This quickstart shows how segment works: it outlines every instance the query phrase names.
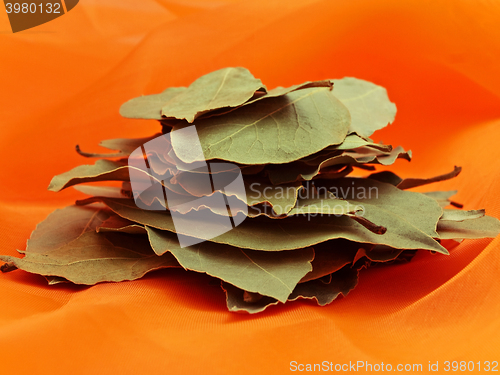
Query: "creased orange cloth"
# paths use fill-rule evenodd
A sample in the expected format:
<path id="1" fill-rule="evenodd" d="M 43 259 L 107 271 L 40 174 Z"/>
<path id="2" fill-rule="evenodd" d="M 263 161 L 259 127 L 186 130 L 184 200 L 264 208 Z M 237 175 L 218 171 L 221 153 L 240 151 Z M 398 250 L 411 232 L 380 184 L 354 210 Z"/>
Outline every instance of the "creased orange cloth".
<path id="1" fill-rule="evenodd" d="M 414 160 L 409 164 L 400 160 L 394 170 L 406 177 L 421 177 L 444 173 L 459 165 L 465 169 L 458 178 L 426 188 L 436 190 L 459 189 L 456 199 L 468 209 L 485 207 L 489 215 L 500 217 L 500 69 L 500 3 L 491 1 L 347 0 L 272 1 L 176 0 L 82 0 L 71 12 L 47 24 L 15 34 L 10 33 L 7 16 L 0 4 L 0 115 L 0 253 L 13 255 L 24 246 L 33 228 L 53 210 L 70 204 L 80 195 L 71 189 L 58 194 L 45 191 L 52 176 L 87 162 L 73 152 L 76 144 L 91 152 L 102 138 L 147 136 L 160 128 L 155 121 L 120 119 L 119 105 L 132 97 L 159 92 L 169 86 L 187 85 L 201 75 L 225 66 L 244 66 L 270 87 L 326 78 L 359 77 L 385 86 L 399 109 L 395 124 L 375 134 L 375 139 L 414 150 Z M 19 271 L 0 275 L 0 373 L 5 374 L 283 374 L 293 372 L 292 364 L 368 362 L 372 364 L 423 364 L 423 373 L 428 372 L 428 363 L 438 361 L 441 374 L 447 361 L 481 361 L 500 361 L 500 239 L 465 241 L 451 250 L 451 256 L 419 254 L 411 263 L 362 271 L 358 287 L 348 296 L 322 308 L 305 300 L 275 307 L 255 316 L 227 313 L 223 292 L 204 275 L 177 270 L 156 271 L 139 281 L 101 284 L 93 287 L 47 286 L 44 278 Z"/>

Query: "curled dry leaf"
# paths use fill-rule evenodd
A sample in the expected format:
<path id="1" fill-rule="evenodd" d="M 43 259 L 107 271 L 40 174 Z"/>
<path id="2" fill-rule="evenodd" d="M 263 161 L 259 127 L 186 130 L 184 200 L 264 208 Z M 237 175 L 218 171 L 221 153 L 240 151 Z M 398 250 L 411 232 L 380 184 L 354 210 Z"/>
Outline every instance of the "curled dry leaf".
<path id="1" fill-rule="evenodd" d="M 471 210 L 467 211 L 447 209 L 443 211 L 443 214 L 439 221 L 458 221 L 458 222 L 466 220 L 477 219 L 481 218 L 485 216 L 485 209 L 477 210 Z"/>
<path id="2" fill-rule="evenodd" d="M 191 140 L 178 130 L 184 129 L 187 125 L 176 125 L 173 129 L 171 141 L 176 155 L 186 163 L 204 160 L 219 159 L 245 164 L 288 163 L 317 152 L 326 147 L 342 143 L 346 135 L 350 122 L 350 117 L 347 108 L 333 96 L 329 88 L 318 87 L 298 90 L 283 96 L 261 100 L 251 105 L 241 107 L 223 116 L 212 117 L 195 121 L 196 128 L 201 144 L 202 154 L 192 153 Z"/>
<path id="3" fill-rule="evenodd" d="M 161 110 L 163 105 L 187 89 L 184 87 L 170 87 L 160 94 L 146 95 L 132 99 L 123 104 L 120 109 L 120 115 L 127 118 L 138 119 L 149 119 L 162 120 Z"/>
<path id="4" fill-rule="evenodd" d="M 294 301 L 300 299 L 315 299 L 319 306 L 324 306 L 332 302 L 341 295 L 345 296 L 357 285 L 358 279 L 359 267 L 351 268 L 351 265 L 347 265 L 339 270 L 321 278 L 298 284 L 288 298 L 288 301 Z M 255 293 L 251 294 L 230 284 L 222 283 L 222 288 L 226 294 L 226 303 L 229 311 L 253 314 L 261 312 L 273 305 L 277 305 L 280 301 L 273 298 Z"/>
<path id="5" fill-rule="evenodd" d="M 207 241 L 191 246 L 181 248 L 177 236 L 173 233 L 146 227 L 152 247 L 159 256 L 168 252 L 172 253 L 181 265 L 186 269 L 206 273 L 247 291 L 272 297 L 284 302 L 297 284 L 306 274 L 312 270 L 311 262 L 315 256 L 312 248 L 304 248 L 291 251 L 267 252 L 243 249 Z"/>
<path id="6" fill-rule="evenodd" d="M 265 87 L 259 79 L 254 78 L 252 74 L 245 68 L 238 67 L 236 68 L 226 68 L 215 71 L 200 77 L 187 88 L 164 103 L 161 109 L 162 116 L 169 118 L 184 119 L 191 123 L 196 118 L 206 113 L 219 108 L 236 107 L 244 103 L 255 95 L 256 91 L 263 89 L 265 92 Z"/>
<path id="7" fill-rule="evenodd" d="M 403 190 L 425 185 L 432 183 L 437 182 L 448 180 L 453 178 L 459 175 L 462 169 L 463 168 L 455 166 L 453 171 L 445 174 L 425 179 L 421 178 L 411 178 L 403 179 L 392 172 L 388 171 L 381 172 L 372 174 L 368 178 L 379 181 L 389 183 Z"/>
<path id="8" fill-rule="evenodd" d="M 294 301 L 298 299 L 314 299 L 321 307 L 331 303 L 341 295 L 346 296 L 357 285 L 359 270 L 349 265 L 347 265 L 339 270 L 329 275 L 319 279 L 309 281 L 304 283 L 298 284 L 288 298 L 290 301 Z"/>
<path id="9" fill-rule="evenodd" d="M 457 194 L 458 191 L 454 190 L 455 191 L 439 191 L 425 192 L 421 194 L 423 194 L 434 199 L 439 203 L 442 208 L 444 208 L 450 205 L 453 205 L 460 208 L 463 206 L 459 204 L 450 200 L 451 197 Z"/>
<path id="10" fill-rule="evenodd" d="M 211 239 L 211 234 L 218 230 L 218 224 L 207 220 L 203 215 L 188 213 L 179 218 L 180 227 L 189 227 L 194 225 L 200 229 L 199 238 L 209 239 L 209 241 L 249 249 L 271 251 L 291 250 L 311 246 L 332 239 L 342 238 L 362 243 L 384 244 L 395 248 L 412 249 L 424 249 L 447 254 L 447 250 L 431 237 L 423 232 L 417 225 L 419 218 L 401 220 L 402 213 L 392 214 L 389 209 L 381 210 L 376 208 L 370 211 L 370 216 L 383 218 L 387 232 L 382 235 L 373 233 L 347 216 L 318 215 L 313 222 L 309 216 L 292 215 L 284 220 L 275 220 L 265 217 L 258 217 L 244 221 L 232 230 Z M 98 197 L 94 200 L 102 202 L 120 216 L 129 220 L 158 229 L 176 232 L 172 218 L 168 212 L 145 211 L 138 208 L 132 200 Z M 441 212 L 437 213 L 433 204 L 440 208 L 432 198 L 431 210 L 435 211 L 439 219 Z M 422 226 L 428 229 L 430 224 L 426 222 Z M 400 229 L 409 235 L 401 236 Z M 89 203 L 85 201 L 80 204 Z M 385 218 L 388 213 L 389 217 Z"/>
<path id="11" fill-rule="evenodd" d="M 104 160 L 99 160 L 93 165 L 81 165 L 69 171 L 56 176 L 51 181 L 48 190 L 55 191 L 59 191 L 71 186 L 84 183 L 100 181 L 127 181 L 129 178 L 128 166 L 121 162 L 117 161 L 112 161 L 102 159 Z"/>
<path id="12" fill-rule="evenodd" d="M 90 153 L 81 151 L 79 145 L 76 145 L 76 150 L 81 156 L 88 157 L 126 157 L 130 155 L 135 149 L 141 146 L 145 143 L 161 135 L 160 133 L 159 133 L 152 136 L 143 138 L 129 139 L 122 138 L 118 139 L 114 139 L 104 140 L 100 142 L 99 146 L 112 150 L 118 150 L 118 153 Z"/>
<path id="13" fill-rule="evenodd" d="M 341 153 L 334 151 L 321 152 L 312 159 L 305 161 L 298 161 L 285 165 L 280 165 L 272 166 L 266 169 L 267 174 L 272 184 L 279 185 L 299 180 L 306 181 L 311 180 L 316 177 L 322 177 L 318 175 L 327 168 L 349 165 L 374 164 L 391 165 L 399 158 L 411 161 L 411 151 L 406 151 L 400 146 L 390 152 L 386 152 L 366 146 L 362 146 L 354 150 L 348 150 Z M 345 177 L 343 175 L 336 177 Z"/>
<path id="14" fill-rule="evenodd" d="M 113 281 L 134 280 L 153 270 L 170 267 L 178 267 L 178 263 L 170 253 L 160 257 L 153 252 L 147 240 L 144 236 L 137 237 L 119 233 L 97 233 L 94 229 L 110 216 L 105 209 L 101 208 L 71 206 L 64 209 L 55 211 L 35 229 L 28 243 L 26 251 L 22 251 L 24 258 L 19 258 L 8 256 L 0 256 L 0 260 L 13 263 L 16 267 L 31 273 L 62 278 L 77 284 L 93 285 L 100 282 Z"/>
<path id="15" fill-rule="evenodd" d="M 355 133 L 364 137 L 369 137 L 375 131 L 383 128 L 394 121 L 396 113 L 396 105 L 389 100 L 386 89 L 382 87 L 367 81 L 350 77 L 340 79 L 331 80 L 334 84 L 334 94 L 348 109 L 351 115 L 351 123 L 349 129 L 349 133 Z"/>
<path id="16" fill-rule="evenodd" d="M 437 230 L 440 239 L 468 239 L 491 238 L 495 238 L 500 232 L 500 221 L 496 218 L 488 216 L 485 216 L 471 220 L 457 221 L 438 221 Z"/>

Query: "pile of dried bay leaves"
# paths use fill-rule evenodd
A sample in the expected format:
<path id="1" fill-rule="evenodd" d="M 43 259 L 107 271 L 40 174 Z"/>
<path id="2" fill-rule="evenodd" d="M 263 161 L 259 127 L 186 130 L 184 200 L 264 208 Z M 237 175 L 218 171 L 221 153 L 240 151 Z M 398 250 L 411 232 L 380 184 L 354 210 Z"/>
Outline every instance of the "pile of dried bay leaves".
<path id="1" fill-rule="evenodd" d="M 245 68 L 225 68 L 203 76 L 187 87 L 169 88 L 160 94 L 137 97 L 124 104 L 120 112 L 124 117 L 160 120 L 163 132 L 144 139 L 115 139 L 102 141 L 100 145 L 117 153 L 93 154 L 76 149 L 82 156 L 100 158 L 92 165 L 83 165 L 53 178 L 48 189 L 58 191 L 73 186 L 89 196 L 72 206 L 54 211 L 33 232 L 22 259 L 1 255 L 3 272 L 19 269 L 45 276 L 50 284 L 65 282 L 88 285 L 108 281 L 133 280 L 159 268 L 176 267 L 204 273 L 218 279 L 227 295 L 227 306 L 230 311 L 259 312 L 271 305 L 304 298 L 316 300 L 319 305 L 329 304 L 340 295 L 346 296 L 357 284 L 359 270 L 370 265 L 408 260 L 419 250 L 448 254 L 441 240 L 494 237 L 500 232 L 499 220 L 485 215 L 484 210 L 465 211 L 449 199 L 456 191 L 411 192 L 407 189 L 455 177 L 461 170 L 457 166 L 452 172 L 429 179 L 402 178 L 389 171 L 375 172 L 375 165 L 389 166 L 399 158 L 411 160 L 411 151 L 374 142 L 368 137 L 394 120 L 396 108 L 389 100 L 385 89 L 372 83 L 354 78 L 308 82 L 287 88 L 268 89 Z M 242 178 L 244 190 L 234 191 L 199 182 L 216 177 L 218 172 Z M 136 194 L 137 179 L 160 184 L 167 197 L 153 193 Z M 212 216 L 231 220 L 232 229 L 213 236 Z M 204 204 L 198 199 L 216 193 L 224 195 L 225 206 Z M 160 138 L 162 146 L 148 151 L 144 145 Z M 188 236 L 200 237 L 187 247 L 180 242 Z M 181 130 L 195 128 L 194 139 Z M 134 163 L 147 163 L 147 168 L 137 168 Z M 213 167 L 204 172 L 196 164 Z M 191 206 L 171 204 L 179 200 Z M 188 226 L 176 225 L 185 219 Z M 218 165 L 225 166 L 220 171 L 213 168 Z"/>

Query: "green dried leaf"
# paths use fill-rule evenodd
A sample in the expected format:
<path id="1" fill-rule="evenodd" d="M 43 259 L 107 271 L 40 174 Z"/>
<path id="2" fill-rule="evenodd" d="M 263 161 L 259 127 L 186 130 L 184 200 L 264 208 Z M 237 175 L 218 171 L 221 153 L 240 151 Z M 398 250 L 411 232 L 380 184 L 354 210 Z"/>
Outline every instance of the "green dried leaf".
<path id="1" fill-rule="evenodd" d="M 435 246 L 435 241 L 431 238 L 437 238 L 436 227 L 438 221 L 442 214 L 442 209 L 436 201 L 422 194 L 400 190 L 391 185 L 374 180 L 359 178 L 344 178 L 325 182 L 317 180 L 315 186 L 319 194 L 331 193 L 347 202 L 354 207 L 364 207 L 362 217 L 387 229 L 386 235 L 403 235 L 408 239 L 421 241 L 430 251 L 430 247 Z M 326 210 L 337 204 L 336 200 L 319 200 L 315 202 L 311 199 L 306 200 L 299 200 L 298 205 L 304 204 L 320 206 Z M 394 246 L 381 240 L 370 243 L 378 243 L 397 248 L 408 249 L 417 247 Z M 440 246 L 438 251 L 447 254 L 445 249 Z"/>
<path id="2" fill-rule="evenodd" d="M 380 172 L 373 173 L 368 176 L 369 180 L 370 179 L 390 184 L 394 186 L 398 186 L 403 180 L 403 179 L 394 173 L 390 171 L 382 171 Z"/>
<path id="3" fill-rule="evenodd" d="M 432 183 L 451 179 L 459 175 L 462 169 L 463 168 L 455 166 L 453 171 L 448 173 L 430 178 L 425 179 L 419 178 L 411 178 L 403 179 L 392 172 L 386 171 L 371 174 L 368 178 L 391 184 L 403 190 L 425 185 Z"/>
<path id="4" fill-rule="evenodd" d="M 223 116 L 212 117 L 195 121 L 196 127 L 203 154 L 193 153 L 191 146 L 192 141 L 181 132 L 177 132 L 188 125 L 176 125 L 173 130 L 171 139 L 173 148 L 177 156 L 186 163 L 205 160 L 220 159 L 246 164 L 288 163 L 312 154 L 329 146 L 342 143 L 346 136 L 350 121 L 349 113 L 346 107 L 333 96 L 328 88 L 319 87 L 295 91 L 283 96 L 261 100 L 253 104 L 241 107 Z"/>
<path id="5" fill-rule="evenodd" d="M 311 262 L 315 256 L 312 248 L 306 248 L 292 251 L 280 252 L 266 252 L 242 249 L 210 242 L 203 242 L 192 246 L 181 248 L 175 234 L 146 227 L 153 250 L 159 255 L 171 252 L 182 266 L 187 269 L 198 272 L 203 272 L 218 278 L 247 291 L 272 297 L 284 302 L 302 277 L 312 270 Z"/>
<path id="6" fill-rule="evenodd" d="M 123 193 L 123 189 L 118 187 L 106 186 L 82 185 L 76 185 L 72 188 L 83 193 L 87 195 L 94 196 L 103 196 L 113 198 L 126 198 L 130 196 Z"/>
<path id="7" fill-rule="evenodd" d="M 402 147 L 398 146 L 397 148 L 388 153 L 375 149 L 367 147 L 361 147 L 355 150 L 351 150 L 340 153 L 328 151 L 328 152 L 318 154 L 316 157 L 307 161 L 297 161 L 287 165 L 282 165 L 270 166 L 265 170 L 272 184 L 278 185 L 299 180 L 304 180 L 309 181 L 319 175 L 321 171 L 331 167 L 337 167 L 351 164 L 355 165 L 372 163 L 375 164 L 389 165 L 394 163 L 399 158 L 411 161 L 411 151 L 405 151 Z M 336 177 L 344 177 L 344 174 Z"/>
<path id="8" fill-rule="evenodd" d="M 288 216 L 300 215 L 304 216 L 313 217 L 326 215 L 345 216 L 350 218 L 362 225 L 367 229 L 376 234 L 384 234 L 388 228 L 377 224 L 363 217 L 365 208 L 358 204 L 345 200 L 338 199 L 332 194 L 328 194 L 331 196 L 327 198 L 326 197 L 301 199 L 297 203 L 297 207 L 293 208 L 288 214 Z"/>
<path id="9" fill-rule="evenodd" d="M 369 249 L 364 248 L 360 248 L 355 257 L 353 262 L 355 263 L 359 258 L 365 257 L 370 260 L 376 262 L 386 262 L 394 260 L 399 257 L 404 250 L 402 249 L 396 249 L 386 246 L 381 245 L 377 245 Z"/>
<path id="10" fill-rule="evenodd" d="M 129 168 L 133 168 L 121 161 L 113 161 L 102 159 L 96 161 L 95 165 L 82 165 L 62 174 L 55 176 L 52 180 L 48 188 L 50 191 L 59 191 L 74 185 L 93 182 L 108 181 L 118 181 L 129 182 Z M 153 180 L 160 183 L 165 187 L 174 193 L 187 196 L 191 196 L 179 185 L 170 183 L 171 175 L 168 169 L 163 171 L 165 175 L 159 177 L 163 180 L 151 175 L 146 171 L 134 168 L 138 171 L 143 174 L 145 181 Z M 79 187 L 77 190 L 84 192 L 93 192 L 109 196 L 110 191 L 97 187 Z M 151 158 L 151 168 L 158 172 L 158 168 L 162 168 L 166 164 L 155 163 L 156 158 Z M 147 198 L 147 193 L 140 196 L 145 199 Z M 136 174 L 135 178 L 139 178 Z M 154 196 L 149 199 L 154 199 Z"/>
<path id="11" fill-rule="evenodd" d="M 358 284 L 358 275 L 359 271 L 355 268 L 351 268 L 351 265 L 347 265 L 328 276 L 318 279 L 298 284 L 288 299 L 290 301 L 294 301 L 298 299 L 315 299 L 319 306 L 324 306 L 332 302 L 341 295 L 345 296 Z"/>
<path id="12" fill-rule="evenodd" d="M 500 221 L 496 218 L 488 216 L 484 216 L 479 218 L 470 220 L 460 221 L 438 221 L 437 230 L 440 239 L 467 239 L 490 238 L 496 237 L 500 232 Z"/>
<path id="13" fill-rule="evenodd" d="M 383 128 L 394 121 L 396 113 L 396 106 L 388 98 L 386 89 L 370 82 L 350 77 L 331 80 L 334 84 L 334 94 L 348 109 L 351 115 L 351 123 L 349 129 L 349 133 L 356 133 L 361 136 L 368 137 L 375 131 Z"/>
<path id="14" fill-rule="evenodd" d="M 170 254 L 160 257 L 153 253 L 146 238 L 142 236 L 130 236 L 122 234 L 111 234 L 107 235 L 97 233 L 92 228 L 101 223 L 108 214 L 101 208 L 79 207 L 71 206 L 64 209 L 53 212 L 45 221 L 38 225 L 28 242 L 27 250 L 22 252 L 26 256 L 21 259 L 10 256 L 0 256 L 0 260 L 13 263 L 16 267 L 25 271 L 46 276 L 57 276 L 78 284 L 92 285 L 103 281 L 119 281 L 136 279 L 153 270 L 168 267 L 177 267 L 178 263 Z"/>
<path id="15" fill-rule="evenodd" d="M 262 312 L 269 306 L 278 304 L 280 302 L 272 297 L 257 295 L 259 294 L 251 294 L 230 284 L 222 282 L 221 286 L 226 294 L 226 303 L 229 311 L 234 312 L 248 313 L 252 314 Z"/>
<path id="16" fill-rule="evenodd" d="M 428 192 L 422 193 L 425 195 L 430 197 L 434 199 L 439 203 L 442 208 L 446 207 L 451 204 L 455 205 L 459 205 L 456 203 L 451 201 L 450 198 L 455 195 L 456 195 L 458 191 L 454 190 L 455 191 L 440 191 Z"/>
<path id="17" fill-rule="evenodd" d="M 400 183 L 398 184 L 398 188 L 403 189 L 408 189 L 428 184 L 436 182 L 448 180 L 455 177 L 459 175 L 463 168 L 455 166 L 453 171 L 445 174 L 426 179 L 421 179 L 409 178 L 405 179 Z"/>
<path id="18" fill-rule="evenodd" d="M 100 181 L 129 181 L 129 166 L 120 161 L 99 160 L 93 165 L 84 165 L 77 167 L 70 171 L 54 177 L 51 182 L 48 190 L 57 191 L 78 184 Z M 286 186 L 277 188 L 261 179 L 254 178 L 252 184 L 246 183 L 246 196 L 235 195 L 242 202 L 246 202 L 251 206 L 266 202 L 272 206 L 276 215 L 281 215 L 287 213 L 295 205 L 298 191 L 301 187 L 301 183 L 291 183 Z M 205 189 L 201 189 L 198 176 L 194 173 L 184 172 L 176 177 L 176 183 L 171 183 L 171 174 L 162 180 L 150 175 L 145 171 L 141 171 L 146 181 L 152 178 L 171 191 L 177 199 L 189 201 L 194 198 L 208 193 Z M 87 194 L 110 197 L 117 197 L 124 196 L 123 192 L 111 187 L 83 186 L 76 189 Z M 151 207 L 155 201 L 165 206 L 165 202 L 157 199 L 154 191 L 145 191 L 140 197 L 143 202 Z M 172 169 L 175 173 L 175 167 L 170 167 L 154 156 L 149 158 L 151 167 L 161 174 L 162 165 L 167 165 L 167 169 Z M 227 207 L 222 207 L 222 212 L 227 211 Z M 189 188 L 187 192 L 183 187 Z M 219 213 L 214 206 L 215 212 Z M 284 189 L 286 193 L 282 195 Z"/>
<path id="19" fill-rule="evenodd" d="M 254 96 L 255 92 L 265 87 L 260 80 L 255 78 L 247 69 L 239 67 L 233 68 L 231 67 L 218 70 L 205 75 L 199 78 L 191 84 L 188 88 L 169 100 L 163 104 L 161 111 L 163 116 L 167 118 L 186 119 L 190 124 L 196 118 L 208 112 L 221 108 L 236 107 L 241 105 Z"/>
<path id="20" fill-rule="evenodd" d="M 146 190 L 137 198 L 143 203 L 149 207 L 149 210 L 160 211 L 170 210 L 183 214 L 190 212 L 208 209 L 215 214 L 225 216 L 234 216 L 239 213 L 242 213 L 249 217 L 266 216 L 273 218 L 283 218 L 287 211 L 291 210 L 295 204 L 297 199 L 297 190 L 303 186 L 291 187 L 286 194 L 277 194 L 273 197 L 269 192 L 274 192 L 274 187 L 271 186 L 265 194 L 248 196 L 248 203 L 253 206 L 247 206 L 247 203 L 237 195 L 228 195 L 228 192 L 222 191 L 217 191 L 211 194 L 212 198 L 216 195 L 226 195 L 225 200 L 220 200 L 212 199 L 208 207 L 205 202 L 199 202 L 196 197 L 187 193 L 180 195 L 173 191 L 169 193 L 169 198 L 175 201 L 174 207 L 170 207 L 167 200 L 162 197 L 158 197 L 156 191 Z M 100 202 L 102 197 L 111 198 L 129 198 L 129 195 L 123 194 L 121 189 L 112 190 L 111 192 L 107 189 L 99 187 L 96 189 L 86 187 L 78 190 L 90 192 L 96 192 L 95 196 L 80 200 L 79 203 L 84 205 L 93 203 Z M 261 185 L 252 191 L 253 193 L 263 191 L 263 186 Z M 229 213 L 227 206 L 232 207 Z M 264 201 L 270 205 L 264 204 L 260 204 Z M 163 185 L 169 188 L 164 181 Z"/>
<path id="21" fill-rule="evenodd" d="M 132 99 L 123 104 L 120 109 L 120 115 L 127 118 L 140 119 L 150 119 L 161 120 L 163 119 L 161 111 L 163 105 L 185 91 L 186 91 L 186 87 L 170 87 L 160 94 L 156 94 L 143 96 Z"/>
<path id="22" fill-rule="evenodd" d="M 298 284 L 288 298 L 288 301 L 294 301 L 298 299 L 315 299 L 319 305 L 324 306 L 332 302 L 341 294 L 345 296 L 357 285 L 359 270 L 348 265 L 338 271 L 319 279 L 314 280 Z M 268 308 L 269 306 L 276 305 L 280 302 L 273 298 L 255 293 L 250 293 L 226 283 L 222 283 L 222 288 L 226 293 L 226 302 L 229 311 L 236 312 L 253 314 L 261 312 Z"/>
<path id="23" fill-rule="evenodd" d="M 70 206 L 63 209 L 58 209 L 53 212 L 43 221 L 38 224 L 27 242 L 26 253 L 32 253 L 45 254 L 53 250 L 67 245 L 86 232 L 95 232 L 96 228 L 108 219 L 114 214 L 103 205 L 97 205 L 93 207 L 88 207 Z"/>
<path id="24" fill-rule="evenodd" d="M 240 191 L 221 192 L 229 196 L 233 195 L 242 202 L 246 202 L 249 207 L 263 203 L 269 203 L 273 208 L 274 212 L 278 215 L 286 214 L 295 206 L 298 193 L 302 186 L 300 182 L 294 182 L 283 185 L 279 187 L 270 184 L 262 178 L 253 177 L 250 183 L 249 179 L 245 179 L 244 183 L 245 187 L 245 195 L 241 195 Z M 212 194 L 211 186 L 201 186 L 200 179 L 195 173 L 182 173 L 176 177 L 176 182 L 186 191 L 196 197 Z M 217 183 L 226 186 L 234 180 L 235 176 L 230 173 L 220 174 Z"/>
<path id="25" fill-rule="evenodd" d="M 324 80 L 320 81 L 309 81 L 304 83 L 291 86 L 286 88 L 282 87 L 277 87 L 267 92 L 262 91 L 258 91 L 254 97 L 240 106 L 232 108 L 221 108 L 221 109 L 209 112 L 201 116 L 203 118 L 214 116 L 221 116 L 233 111 L 238 108 L 249 105 L 261 100 L 266 99 L 282 96 L 291 92 L 308 88 L 321 87 L 326 87 L 331 90 L 333 87 L 333 83 L 328 80 Z"/>
<path id="26" fill-rule="evenodd" d="M 466 220 L 477 219 L 485 216 L 485 209 L 477 210 L 462 211 L 460 210 L 452 210 L 448 209 L 443 211 L 443 214 L 439 221 L 462 221 Z"/>
<path id="27" fill-rule="evenodd" d="M 335 146 L 328 147 L 327 150 L 331 151 L 338 150 L 353 150 L 362 147 L 367 147 L 372 148 L 388 153 L 390 153 L 393 149 L 391 145 L 386 145 L 379 143 L 375 143 L 368 138 L 363 138 L 356 134 L 350 134 L 345 138 L 344 142 L 339 145 Z"/>
<path id="28" fill-rule="evenodd" d="M 88 157 L 127 157 L 137 148 L 141 146 L 145 143 L 161 135 L 160 133 L 148 137 L 133 139 L 125 139 L 125 138 L 105 140 L 100 142 L 99 146 L 112 150 L 118 150 L 118 153 L 89 153 L 81 151 L 79 145 L 76 145 L 76 150 L 81 156 Z"/>
<path id="29" fill-rule="evenodd" d="M 258 100 L 267 99 L 269 98 L 282 96 L 298 90 L 308 89 L 309 88 L 326 87 L 331 91 L 333 87 L 333 83 L 328 80 L 323 80 L 319 81 L 310 81 L 284 88 L 285 87 L 277 87 L 269 91 L 264 95 L 245 104 L 246 105 L 251 104 Z"/>
<path id="30" fill-rule="evenodd" d="M 312 264 L 313 269 L 300 280 L 301 283 L 321 278 L 339 270 L 346 265 L 352 263 L 358 251 L 367 246 L 366 244 L 361 244 L 350 241 L 340 239 L 325 242 L 314 246 L 314 253 L 315 255 Z"/>
<path id="31" fill-rule="evenodd" d="M 384 244 L 395 248 L 412 249 L 426 249 L 447 254 L 447 250 L 414 225 L 419 222 L 425 210 L 421 209 L 410 208 L 409 202 L 414 200 L 402 198 L 395 201 L 408 205 L 402 210 L 392 203 L 386 211 L 376 210 L 370 216 L 384 216 L 384 212 L 388 213 L 388 218 L 383 218 L 383 223 L 388 223 L 387 232 L 383 235 L 374 234 L 355 221 L 347 217 L 325 216 L 319 215 L 315 218 L 299 216 L 292 216 L 282 220 L 275 220 L 264 217 L 259 217 L 246 220 L 232 230 L 209 240 L 210 241 L 243 248 L 268 251 L 291 250 L 311 246 L 332 239 L 343 238 L 357 242 L 363 243 Z M 95 198 L 104 203 L 117 214 L 129 220 L 158 229 L 175 232 L 175 228 L 169 212 L 163 212 L 145 211 L 137 208 L 132 200 L 106 198 Z M 209 238 L 214 229 L 213 224 L 188 213 L 184 215 L 187 225 L 196 225 L 200 230 L 200 238 Z M 441 211 L 437 212 L 435 205 L 441 210 L 435 201 L 427 197 L 423 197 L 432 201 L 430 212 L 436 211 L 435 216 L 441 217 Z M 399 215 L 406 216 L 408 211 L 413 216 L 415 210 L 421 214 L 402 221 Z M 426 220 L 422 227 L 428 228 L 431 224 Z M 391 214 L 390 208 L 396 210 L 397 214 Z"/>
<path id="32" fill-rule="evenodd" d="M 68 187 L 78 184 L 101 181 L 128 181 L 129 177 L 128 166 L 120 162 L 102 159 L 96 161 L 95 165 L 81 165 L 69 171 L 56 176 L 52 179 L 47 190 L 55 191 L 59 191 Z"/>
<path id="33" fill-rule="evenodd" d="M 133 234 L 147 234 L 146 228 L 142 225 L 132 222 L 128 220 L 124 219 L 117 215 L 112 215 L 98 226 L 96 228 L 96 232 L 103 232 L 101 233 L 110 232 L 115 232 Z"/>

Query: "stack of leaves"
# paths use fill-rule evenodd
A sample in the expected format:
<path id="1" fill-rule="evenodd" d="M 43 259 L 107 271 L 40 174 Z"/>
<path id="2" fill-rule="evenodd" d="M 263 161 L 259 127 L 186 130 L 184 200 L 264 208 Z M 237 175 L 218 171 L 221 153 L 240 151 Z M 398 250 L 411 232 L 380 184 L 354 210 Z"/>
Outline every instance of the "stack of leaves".
<path id="1" fill-rule="evenodd" d="M 244 68 L 226 68 L 203 76 L 187 87 L 169 88 L 160 94 L 138 97 L 124 104 L 120 111 L 124 117 L 159 120 L 162 125 L 162 133 L 141 139 L 116 139 L 103 141 L 100 145 L 117 153 L 93 154 L 76 149 L 82 156 L 100 158 L 94 165 L 83 165 L 53 178 L 48 190 L 57 191 L 73 186 L 90 197 L 77 201 L 76 205 L 55 211 L 36 228 L 28 242 L 23 259 L 1 255 L 3 272 L 18 269 L 45 276 L 50 284 L 65 282 L 89 285 L 101 282 L 133 280 L 159 268 L 182 267 L 186 270 L 205 273 L 220 280 L 230 311 L 260 312 L 271 305 L 304 298 L 313 299 L 322 306 L 330 303 L 340 295 L 346 295 L 357 285 L 359 270 L 370 265 L 408 260 L 419 250 L 448 254 L 441 240 L 494 237 L 500 232 L 500 222 L 481 210 L 465 211 L 450 199 L 457 191 L 410 192 L 411 188 L 455 177 L 461 170 L 457 166 L 452 172 L 429 179 L 402 178 L 389 171 L 374 172 L 376 165 L 391 166 L 399 157 L 410 161 L 412 152 L 371 141 L 371 133 L 393 122 L 397 108 L 389 100 L 385 89 L 370 82 L 352 78 L 308 82 L 287 88 L 268 89 Z M 243 176 L 244 192 L 200 184 L 199 171 L 193 166 L 207 161 L 227 167 L 223 171 L 208 170 L 210 178 L 220 172 Z M 136 194 L 133 176 L 160 183 L 167 193 L 167 199 L 154 194 Z M 225 197 L 226 207 L 197 204 L 173 206 L 172 201 L 192 202 L 217 192 Z M 232 230 L 213 236 L 217 229 L 202 213 L 229 218 L 236 224 Z M 184 232 L 175 222 L 174 214 L 190 223 L 194 231 Z M 182 246 L 181 236 L 198 236 L 191 246 Z M 159 138 L 163 146 L 152 150 L 142 145 Z M 194 126 L 199 141 L 179 131 Z M 137 169 L 132 162 L 141 160 L 149 162 L 146 170 Z M 102 181 L 113 181 L 104 187 Z"/>

